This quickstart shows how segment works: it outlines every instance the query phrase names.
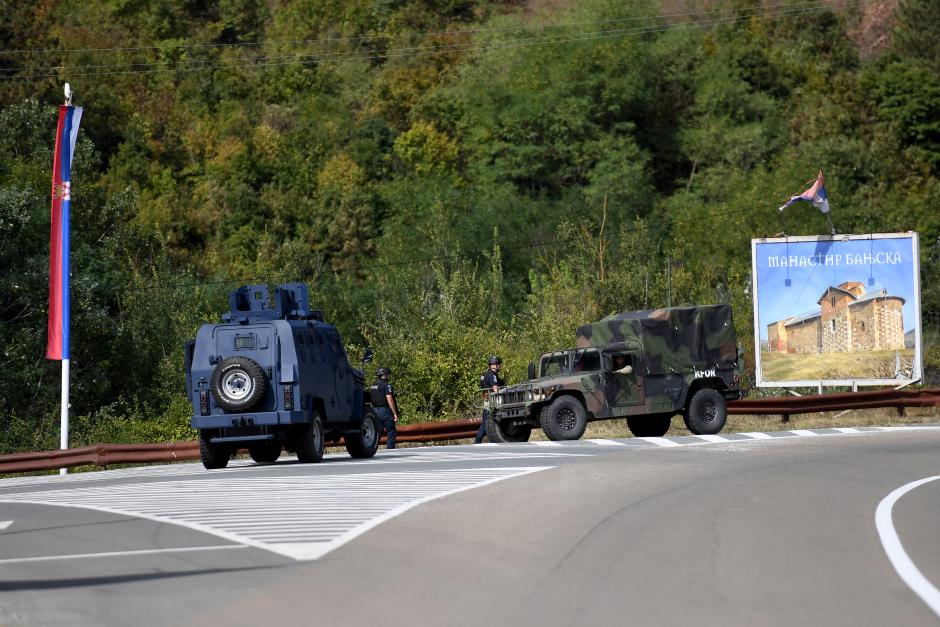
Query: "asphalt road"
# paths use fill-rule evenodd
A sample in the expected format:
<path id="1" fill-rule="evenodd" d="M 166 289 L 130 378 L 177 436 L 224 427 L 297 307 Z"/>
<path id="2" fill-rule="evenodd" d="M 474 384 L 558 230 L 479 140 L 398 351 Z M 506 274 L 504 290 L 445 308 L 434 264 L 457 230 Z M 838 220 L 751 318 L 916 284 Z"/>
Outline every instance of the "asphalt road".
<path id="1" fill-rule="evenodd" d="M 253 625 L 277 622 L 347 625 L 743 625 L 940 625 L 940 427 L 758 434 L 726 434 L 718 438 L 681 438 L 399 449 L 362 462 L 332 455 L 319 465 L 238 463 L 211 473 L 191 464 L 70 475 L 0 480 L 0 625 Z"/>

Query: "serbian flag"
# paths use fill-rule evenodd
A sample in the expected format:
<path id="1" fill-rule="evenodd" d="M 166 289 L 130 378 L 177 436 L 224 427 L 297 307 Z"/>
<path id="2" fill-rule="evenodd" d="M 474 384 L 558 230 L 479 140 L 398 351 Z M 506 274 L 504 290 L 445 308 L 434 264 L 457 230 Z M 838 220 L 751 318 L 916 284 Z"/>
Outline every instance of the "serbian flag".
<path id="1" fill-rule="evenodd" d="M 824 178 L 822 170 L 820 170 L 815 181 L 810 188 L 801 194 L 793 196 L 782 205 L 778 210 L 782 212 L 786 208 L 798 201 L 806 201 L 811 202 L 824 214 L 828 214 L 830 210 L 826 191 L 824 185 Z"/>
<path id="2" fill-rule="evenodd" d="M 53 360 L 69 359 L 69 267 L 70 245 L 69 237 L 71 166 L 82 112 L 82 108 L 60 105 L 53 164 L 51 218 L 49 306 L 48 331 L 46 358 Z"/>

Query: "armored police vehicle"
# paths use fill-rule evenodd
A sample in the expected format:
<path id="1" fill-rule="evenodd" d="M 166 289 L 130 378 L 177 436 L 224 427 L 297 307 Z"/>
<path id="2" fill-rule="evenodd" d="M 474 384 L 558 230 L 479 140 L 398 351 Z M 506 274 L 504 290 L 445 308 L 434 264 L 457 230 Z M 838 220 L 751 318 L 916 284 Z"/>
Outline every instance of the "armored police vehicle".
<path id="1" fill-rule="evenodd" d="M 588 421 L 624 417 L 633 435 L 658 437 L 667 433 L 674 415 L 681 414 L 689 430 L 695 434 L 716 434 L 723 428 L 727 415 L 726 400 L 741 398 L 739 379 L 744 366 L 737 346 L 730 305 L 716 305 L 660 309 L 620 313 L 577 328 L 577 348 L 543 354 L 538 364 L 529 364 L 529 381 L 502 389 L 490 397 L 490 411 L 486 434 L 493 442 L 527 442 L 533 427 L 541 427 L 550 440 L 568 440 L 581 438 Z"/>
<path id="2" fill-rule="evenodd" d="M 276 286 L 271 303 L 267 285 L 243 286 L 230 294 L 230 311 L 222 316 L 222 323 L 201 325 L 195 338 L 185 344 L 186 392 L 193 406 L 192 425 L 199 433 L 201 459 L 206 469 L 223 468 L 237 448 L 247 448 L 253 461 L 273 463 L 284 449 L 295 453 L 301 462 L 320 462 L 326 441 L 344 440 L 348 453 L 359 459 L 375 455 L 382 431 L 363 391 L 363 372 L 351 366 L 337 329 L 324 321 L 323 313 L 309 308 L 307 285 L 298 282 Z M 371 350 L 363 358 L 363 364 L 371 358 Z"/>

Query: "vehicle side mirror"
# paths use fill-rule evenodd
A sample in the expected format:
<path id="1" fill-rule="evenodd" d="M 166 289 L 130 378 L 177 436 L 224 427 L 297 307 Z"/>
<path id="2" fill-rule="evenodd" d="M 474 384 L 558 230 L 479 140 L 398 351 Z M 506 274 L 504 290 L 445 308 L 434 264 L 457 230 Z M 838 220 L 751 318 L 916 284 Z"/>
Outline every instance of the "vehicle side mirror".
<path id="1" fill-rule="evenodd" d="M 373 360 L 374 355 L 373 350 L 370 348 L 365 351 L 365 352 L 361 360 L 362 365 L 369 363 Z"/>
<path id="2" fill-rule="evenodd" d="M 529 380 L 533 380 L 537 378 L 536 375 L 536 366 L 534 362 L 530 362 L 528 365 L 527 375 Z"/>

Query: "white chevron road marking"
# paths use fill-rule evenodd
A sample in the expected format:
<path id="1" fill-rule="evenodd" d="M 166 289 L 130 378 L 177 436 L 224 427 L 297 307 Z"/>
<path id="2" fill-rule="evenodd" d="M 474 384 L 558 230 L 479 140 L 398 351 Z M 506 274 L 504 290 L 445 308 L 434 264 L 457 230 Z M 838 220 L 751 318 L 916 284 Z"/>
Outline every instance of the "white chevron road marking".
<path id="1" fill-rule="evenodd" d="M 270 551 L 298 560 L 317 559 L 380 524 L 428 501 L 550 468 L 544 466 L 527 468 L 484 468 L 426 471 L 410 471 L 339 475 L 311 475 L 290 477 L 233 475 L 202 479 L 96 486 L 0 495 L 0 501 L 84 508 L 143 518 L 186 527 L 242 544 Z"/>

